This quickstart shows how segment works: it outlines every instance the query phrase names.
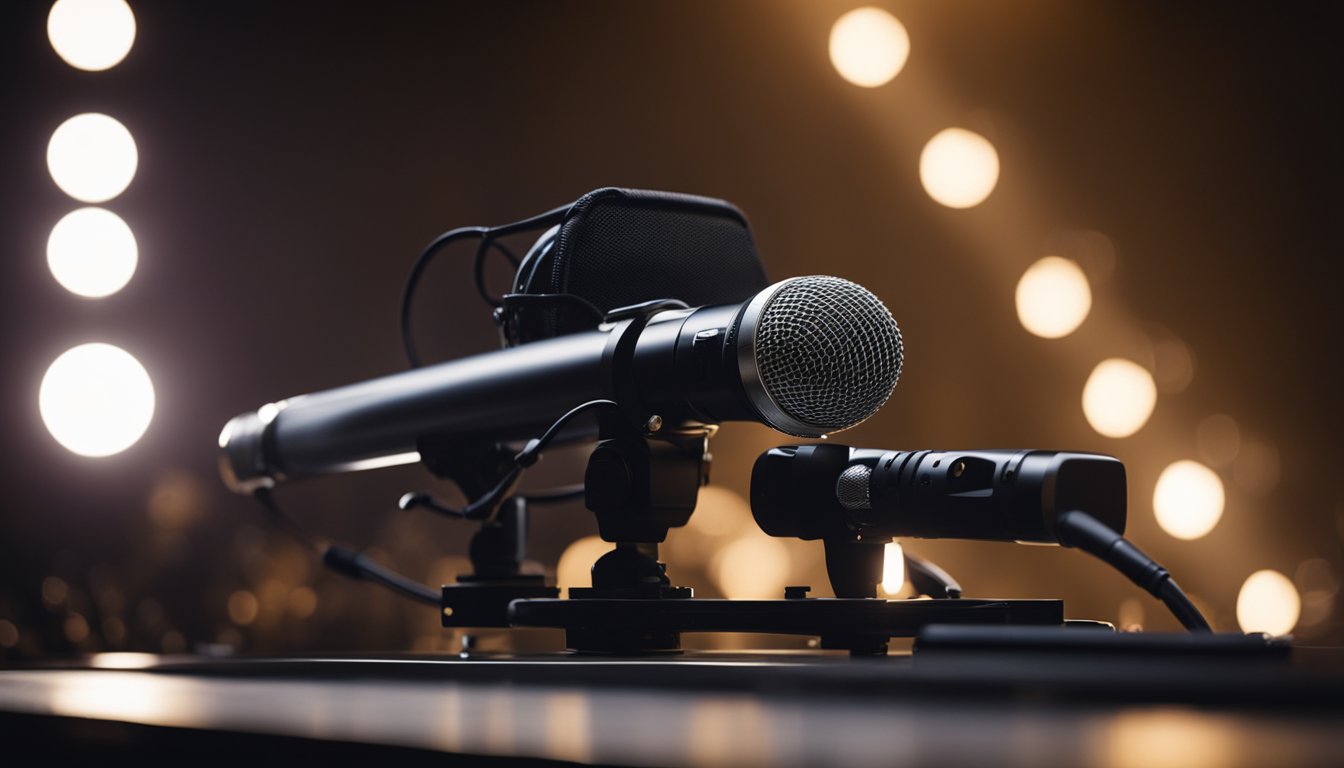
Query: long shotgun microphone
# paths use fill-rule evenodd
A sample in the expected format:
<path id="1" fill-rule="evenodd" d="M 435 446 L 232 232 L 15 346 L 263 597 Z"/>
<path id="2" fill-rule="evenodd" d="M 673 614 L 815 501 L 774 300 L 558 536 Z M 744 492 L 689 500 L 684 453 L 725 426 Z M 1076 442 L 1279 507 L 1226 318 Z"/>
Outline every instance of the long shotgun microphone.
<path id="1" fill-rule="evenodd" d="M 889 310 L 867 289 L 838 277 L 810 276 L 777 282 L 741 304 L 663 311 L 651 317 L 617 313 L 597 329 L 455 360 L 273 403 L 230 420 L 219 437 L 221 473 L 231 489 L 242 494 L 302 476 L 372 468 L 416 461 L 421 440 L 502 441 L 532 438 L 571 408 L 587 400 L 612 399 L 630 414 L 658 415 L 663 423 L 759 421 L 791 436 L 818 437 L 857 425 L 877 411 L 892 394 L 903 364 L 903 346 L 899 329 Z"/>
<path id="2" fill-rule="evenodd" d="M 769 535 L 809 539 L 860 536 L 865 539 L 885 540 L 897 537 L 972 539 L 1052 544 L 1062 543 L 1058 519 L 1067 512 L 1081 510 L 1122 535 L 1126 521 L 1126 476 L 1123 464 L 1114 457 L 1088 453 L 1031 450 L 897 451 L 852 448 L 835 444 L 774 447 L 759 457 L 752 471 L 751 506 L 758 524 Z"/>

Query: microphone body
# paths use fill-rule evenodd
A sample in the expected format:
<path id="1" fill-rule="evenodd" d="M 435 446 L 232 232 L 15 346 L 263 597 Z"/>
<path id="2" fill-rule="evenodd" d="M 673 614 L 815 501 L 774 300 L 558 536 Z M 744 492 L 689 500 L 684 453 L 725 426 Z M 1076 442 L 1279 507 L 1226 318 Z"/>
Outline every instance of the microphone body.
<path id="1" fill-rule="evenodd" d="M 902 351 L 899 330 L 889 311 L 866 289 L 838 278 L 816 276 L 781 281 L 741 304 L 663 311 L 650 318 L 625 317 L 587 331 L 472 356 L 274 403 L 232 419 L 220 434 L 221 472 L 229 487 L 242 494 L 287 479 L 418 461 L 418 445 L 423 439 L 497 442 L 535 437 L 560 415 L 584 401 L 612 398 L 633 418 L 658 414 L 666 424 L 756 420 L 795 436 L 818 436 L 853 426 L 874 413 L 890 395 L 900 373 Z"/>
<path id="2" fill-rule="evenodd" d="M 883 540 L 899 537 L 971 539 L 1046 544 L 1060 544 L 1056 523 L 1061 515 L 1078 509 L 1123 534 L 1126 520 L 1126 478 L 1123 464 L 1113 457 L 1089 453 L 1030 450 L 894 451 L 854 448 L 833 444 L 774 447 L 759 457 L 753 469 L 750 498 L 754 517 L 765 532 L 773 536 L 813 539 L 856 538 Z"/>

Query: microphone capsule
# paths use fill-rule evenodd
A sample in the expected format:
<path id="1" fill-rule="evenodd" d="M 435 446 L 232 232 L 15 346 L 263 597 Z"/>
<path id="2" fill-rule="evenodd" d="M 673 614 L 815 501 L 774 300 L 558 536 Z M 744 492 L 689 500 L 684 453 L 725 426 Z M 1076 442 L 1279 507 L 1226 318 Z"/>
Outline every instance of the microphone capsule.
<path id="1" fill-rule="evenodd" d="M 846 509 L 852 511 L 870 510 L 872 507 L 870 495 L 870 484 L 872 469 L 864 465 L 859 464 L 850 466 L 839 475 L 836 485 L 836 493 L 839 503 Z"/>

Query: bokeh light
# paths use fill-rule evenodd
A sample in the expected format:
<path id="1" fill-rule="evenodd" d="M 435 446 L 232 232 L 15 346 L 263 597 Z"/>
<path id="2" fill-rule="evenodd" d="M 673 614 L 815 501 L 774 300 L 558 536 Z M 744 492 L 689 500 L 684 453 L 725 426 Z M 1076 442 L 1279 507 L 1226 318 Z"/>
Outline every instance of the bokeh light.
<path id="1" fill-rule="evenodd" d="M 70 66 L 87 71 L 104 71 L 120 63 L 131 50 L 136 34 L 135 16 L 125 0 L 57 0 L 50 10 L 47 22 L 47 33 L 53 49 Z"/>
<path id="2" fill-rule="evenodd" d="M 564 550 L 557 564 L 556 584 L 562 591 L 574 587 L 591 587 L 591 567 L 601 556 L 614 549 L 614 544 L 604 541 L 598 536 L 586 536 L 573 542 Z"/>
<path id="3" fill-rule="evenodd" d="M 1082 270 L 1074 261 L 1056 256 L 1047 256 L 1029 267 L 1018 282 L 1016 293 L 1016 306 L 1019 319 L 1026 330 L 1040 337 L 1052 339 L 1064 337 L 1076 330 L 1086 318 L 1091 308 L 1092 298 L 1089 282 Z"/>
<path id="4" fill-rule="evenodd" d="M 1197 427 L 1197 444 L 1201 455 L 1212 467 L 1224 467 L 1230 465 L 1239 453 L 1241 440 L 1239 427 L 1234 419 L 1224 414 L 1214 414 L 1203 419 Z"/>
<path id="5" fill-rule="evenodd" d="M 135 142 L 129 131 L 116 119 L 100 113 L 84 113 L 68 119 L 55 130 L 48 145 L 47 162 L 52 179 L 66 194 L 80 201 L 91 203 L 105 202 L 122 193 L 134 178 L 138 163 L 138 154 Z"/>
<path id="6" fill-rule="evenodd" d="M 227 609 L 230 620 L 237 624 L 245 626 L 255 621 L 259 613 L 260 604 L 257 598 L 252 592 L 245 590 L 237 590 L 230 595 L 227 602 Z"/>
<path id="7" fill-rule="evenodd" d="M 959 128 L 948 128 L 935 135 L 924 147 L 920 160 L 920 177 L 925 190 L 937 202 L 948 207 L 961 209 L 975 206 L 984 201 L 993 190 L 998 180 L 1000 168 L 998 155 L 992 144 L 981 135 Z"/>
<path id="8" fill-rule="evenodd" d="M 788 550 L 782 542 L 761 533 L 742 537 L 728 544 L 715 555 L 711 565 L 711 572 L 723 595 L 731 599 L 766 599 L 782 597 L 791 568 Z"/>
<path id="9" fill-rule="evenodd" d="M 1161 392 L 1166 393 L 1179 393 L 1188 388 L 1194 378 L 1196 365 L 1195 355 L 1189 345 L 1167 329 L 1151 325 L 1150 330 L 1154 368 L 1154 378 Z"/>
<path id="10" fill-rule="evenodd" d="M 138 259 L 137 243 L 129 226 L 116 214 L 102 208 L 86 207 L 71 212 L 60 219 L 51 232 L 47 246 L 48 265 L 57 282 L 76 295 L 92 298 L 105 297 L 118 291 L 128 283 L 135 271 Z"/>
<path id="11" fill-rule="evenodd" d="M 290 592 L 288 599 L 288 608 L 291 615 L 297 619 L 305 619 L 314 615 L 317 609 L 318 599 L 314 590 L 306 586 L 299 586 Z"/>
<path id="12" fill-rule="evenodd" d="M 1242 441 L 1239 452 L 1232 464 L 1232 478 L 1239 488 L 1253 495 L 1261 496 L 1269 493 L 1278 485 L 1281 474 L 1281 460 L 1278 448 L 1271 443 L 1258 439 L 1250 438 Z"/>
<path id="13" fill-rule="evenodd" d="M 880 585 L 882 592 L 888 596 L 896 595 L 904 587 L 906 576 L 903 549 L 900 543 L 895 540 L 886 544 L 884 550 L 884 561 L 882 578 Z"/>
<path id="14" fill-rule="evenodd" d="M 48 369 L 40 386 L 39 399 L 40 414 L 47 428 L 58 443 L 76 454 L 93 457 L 107 456 L 121 452 L 132 445 L 144 434 L 153 416 L 155 401 L 152 381 L 143 367 L 130 353 L 109 344 L 91 343 L 74 347 L 57 358 Z"/>
<path id="15" fill-rule="evenodd" d="M 829 42 L 829 54 L 834 67 L 843 78 L 854 85 L 871 88 L 887 84 L 901 71 L 907 60 L 910 48 L 909 37 L 903 25 L 887 11 L 873 7 L 863 7 L 848 12 L 839 18 L 832 27 Z"/>
<path id="16" fill-rule="evenodd" d="M 1174 537 L 1185 540 L 1197 539 L 1209 533 L 1219 521 L 1223 513 L 1225 500 L 1224 486 L 1219 476 L 1206 466 L 1195 461 L 1183 460 L 1169 465 L 1160 475 L 1154 490 L 1153 503 L 1157 521 L 1163 530 Z"/>
<path id="17" fill-rule="evenodd" d="M 1263 632 L 1273 635 L 1281 635 L 1290 632 L 1298 622 L 1301 604 L 1298 593 L 1291 580 L 1283 574 L 1273 570 L 1260 570 L 1248 577 L 1238 595 L 1236 609 L 1238 624 L 1244 632 Z"/>
<path id="18" fill-rule="evenodd" d="M 1133 361 L 1120 358 L 1110 358 L 1097 365 L 1085 384 L 1082 400 L 1083 411 L 1090 425 L 1099 433 L 1107 437 L 1122 438 L 1134 434 L 1147 422 L 1155 407 L 1157 394 L 1154 379 L 1148 371 Z"/>
<path id="19" fill-rule="evenodd" d="M 20 634 L 17 626 L 13 623 L 7 620 L 0 620 L 0 648 L 11 648 L 17 645 L 20 638 Z"/>
<path id="20" fill-rule="evenodd" d="M 749 526 L 754 524 L 748 501 L 739 494 L 722 486 L 709 485 L 699 489 L 696 508 L 686 527 L 705 536 L 717 538 L 732 536 Z"/>
<path id="21" fill-rule="evenodd" d="M 73 644 L 77 644 L 81 643 L 89 637 L 90 629 L 87 621 L 81 614 L 75 613 L 71 613 L 66 618 L 63 624 L 64 633 L 67 639 Z"/>

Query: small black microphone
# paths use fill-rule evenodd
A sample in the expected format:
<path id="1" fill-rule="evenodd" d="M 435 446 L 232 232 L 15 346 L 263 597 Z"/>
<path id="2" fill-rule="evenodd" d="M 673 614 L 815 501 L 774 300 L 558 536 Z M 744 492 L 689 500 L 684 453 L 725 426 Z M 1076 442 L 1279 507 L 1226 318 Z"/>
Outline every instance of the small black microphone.
<path id="1" fill-rule="evenodd" d="M 712 423 L 735 420 L 759 421 L 787 434 L 815 437 L 852 427 L 875 413 L 891 395 L 901 371 L 904 349 L 897 324 L 881 301 L 863 287 L 836 277 L 814 276 L 783 280 L 739 304 L 661 311 L 651 317 L 617 313 L 599 328 L 455 360 L 270 404 L 230 420 L 219 437 L 221 473 L 231 489 L 243 494 L 297 477 L 418 461 L 422 439 L 468 444 L 530 439 L 580 402 L 612 399 L 631 415 L 642 414 L 649 424 Z"/>
<path id="2" fill-rule="evenodd" d="M 1114 457 L 1088 453 L 1032 450 L 892 451 L 853 448 L 832 444 L 775 447 L 760 456 L 754 466 L 751 484 L 751 510 L 762 530 L 773 536 L 812 539 L 855 538 L 883 540 L 898 537 L 970 539 L 1051 544 L 1062 543 L 1057 521 L 1068 511 L 1083 511 L 1116 532 L 1123 533 L 1126 520 L 1126 476 L 1123 464 Z"/>

